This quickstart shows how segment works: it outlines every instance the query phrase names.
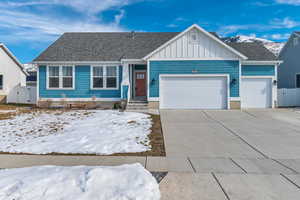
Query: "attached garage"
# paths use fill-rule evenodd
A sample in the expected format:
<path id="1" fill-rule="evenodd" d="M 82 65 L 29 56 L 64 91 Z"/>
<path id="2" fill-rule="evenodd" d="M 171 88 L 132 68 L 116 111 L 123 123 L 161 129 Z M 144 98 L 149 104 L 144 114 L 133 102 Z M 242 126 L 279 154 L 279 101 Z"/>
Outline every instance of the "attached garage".
<path id="1" fill-rule="evenodd" d="M 160 92 L 160 108 L 163 109 L 228 109 L 228 98 L 229 94 L 228 85 L 228 76 L 226 75 L 186 75 L 160 75 L 160 84 L 159 88 Z"/>
<path id="2" fill-rule="evenodd" d="M 271 108 L 272 106 L 272 78 L 242 78 L 241 85 L 241 102 L 242 108 Z"/>

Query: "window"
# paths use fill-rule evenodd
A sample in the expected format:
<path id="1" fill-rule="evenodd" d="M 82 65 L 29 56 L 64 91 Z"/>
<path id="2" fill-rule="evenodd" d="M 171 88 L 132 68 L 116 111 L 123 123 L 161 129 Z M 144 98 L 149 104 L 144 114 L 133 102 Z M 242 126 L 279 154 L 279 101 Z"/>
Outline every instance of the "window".
<path id="1" fill-rule="evenodd" d="M 0 90 L 4 89 L 3 88 L 3 75 L 0 75 Z"/>
<path id="2" fill-rule="evenodd" d="M 59 88 L 59 67 L 57 66 L 53 66 L 49 67 L 49 88 Z"/>
<path id="3" fill-rule="evenodd" d="M 109 88 L 117 88 L 117 67 L 113 66 L 110 66 L 106 68 L 107 72 L 106 70 L 106 85 L 107 83 L 106 87 Z"/>
<path id="4" fill-rule="evenodd" d="M 199 36 L 197 31 L 195 30 L 193 31 L 191 31 L 189 37 L 189 42 L 194 44 L 199 42 Z"/>
<path id="5" fill-rule="evenodd" d="M 74 70 L 73 66 L 48 66 L 48 88 L 51 89 L 73 89 L 74 87 Z"/>
<path id="6" fill-rule="evenodd" d="M 294 46 L 297 46 L 299 41 L 299 39 L 300 38 L 296 37 L 294 39 L 293 38 Z"/>
<path id="7" fill-rule="evenodd" d="M 71 66 L 63 66 L 62 69 L 63 72 L 62 75 L 63 73 L 62 78 L 62 82 L 63 88 L 73 88 L 73 67 Z"/>
<path id="8" fill-rule="evenodd" d="M 104 72 L 103 67 L 93 67 L 93 88 L 103 88 L 104 86 Z"/>
<path id="9" fill-rule="evenodd" d="M 116 66 L 93 66 L 92 69 L 92 77 L 91 79 L 92 81 L 91 86 L 92 84 L 92 89 L 118 89 L 118 67 Z"/>
<path id="10" fill-rule="evenodd" d="M 296 74 L 296 88 L 300 88 L 300 74 Z"/>

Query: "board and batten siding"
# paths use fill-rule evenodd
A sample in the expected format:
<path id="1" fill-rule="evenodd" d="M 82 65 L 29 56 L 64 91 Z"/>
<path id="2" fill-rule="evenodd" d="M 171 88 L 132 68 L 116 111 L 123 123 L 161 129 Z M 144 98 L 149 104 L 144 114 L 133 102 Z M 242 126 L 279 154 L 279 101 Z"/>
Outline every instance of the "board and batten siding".
<path id="1" fill-rule="evenodd" d="M 122 71 L 122 67 L 119 66 L 119 89 L 115 90 L 110 90 L 106 89 L 102 90 L 93 90 L 91 89 L 90 80 L 91 76 L 90 72 L 91 68 L 90 66 L 75 66 L 75 89 L 73 90 L 65 90 L 61 89 L 57 90 L 50 89 L 52 90 L 47 90 L 46 85 L 46 66 L 39 66 L 39 97 L 42 98 L 94 98 L 92 97 L 101 98 L 121 98 L 121 89 L 120 83 L 121 85 Z"/>
<path id="2" fill-rule="evenodd" d="M 275 76 L 275 66 L 273 65 L 242 65 L 242 76 Z"/>
<path id="3" fill-rule="evenodd" d="M 162 74 L 228 74 L 231 80 L 236 79 L 236 83 L 230 86 L 230 97 L 240 97 L 239 90 L 239 61 L 218 61 L 220 60 L 212 61 L 196 60 L 194 61 L 150 61 L 149 64 L 150 65 L 149 70 L 150 70 L 149 77 L 149 97 L 154 98 L 159 97 L 159 75 Z"/>
<path id="4" fill-rule="evenodd" d="M 151 56 L 150 59 L 157 59 L 192 58 L 222 58 L 226 60 L 234 59 L 238 59 L 237 55 L 227 49 L 216 41 L 212 39 L 208 36 L 198 30 L 198 29 L 194 28 L 166 46 Z M 198 42 L 191 42 L 190 40 L 191 34 L 195 33 L 197 34 Z"/>

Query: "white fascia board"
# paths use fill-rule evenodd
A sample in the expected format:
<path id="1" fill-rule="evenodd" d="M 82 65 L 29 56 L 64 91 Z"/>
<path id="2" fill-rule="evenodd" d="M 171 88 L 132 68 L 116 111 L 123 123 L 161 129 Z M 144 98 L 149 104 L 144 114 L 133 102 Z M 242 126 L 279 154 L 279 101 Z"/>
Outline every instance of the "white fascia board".
<path id="1" fill-rule="evenodd" d="M 123 59 L 122 58 L 121 63 L 136 64 L 147 64 L 147 62 L 145 60 L 141 59 Z"/>
<path id="2" fill-rule="evenodd" d="M 277 60 L 275 61 L 242 61 L 241 64 L 244 65 L 274 65 L 278 66 L 276 65 L 283 63 L 283 61 Z"/>
<path id="3" fill-rule="evenodd" d="M 247 57 L 234 49 L 226 44 L 222 41 L 208 32 L 206 31 L 198 25 L 196 24 L 194 24 L 188 28 L 184 31 L 179 34 L 164 44 L 159 47 L 155 50 L 143 58 L 143 60 L 147 60 L 148 59 L 153 55 L 168 45 L 182 36 L 186 33 L 193 29 L 194 28 L 198 29 L 198 30 L 206 35 L 210 38 L 214 40 L 218 43 L 232 52 L 243 59 L 248 59 Z"/>
<path id="4" fill-rule="evenodd" d="M 35 64 L 44 65 L 63 64 L 70 64 L 77 65 L 75 64 L 82 65 L 87 65 L 92 64 L 90 65 L 101 64 L 120 64 L 120 65 L 122 64 L 121 61 L 35 61 L 31 63 Z"/>

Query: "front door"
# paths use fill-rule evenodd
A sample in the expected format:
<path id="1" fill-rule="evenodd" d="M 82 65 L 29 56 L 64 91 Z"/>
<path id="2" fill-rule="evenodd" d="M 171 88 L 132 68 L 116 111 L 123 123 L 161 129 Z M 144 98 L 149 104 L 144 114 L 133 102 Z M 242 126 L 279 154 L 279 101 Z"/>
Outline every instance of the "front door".
<path id="1" fill-rule="evenodd" d="M 138 97 L 142 97 L 146 96 L 146 72 L 135 72 L 135 96 Z"/>

